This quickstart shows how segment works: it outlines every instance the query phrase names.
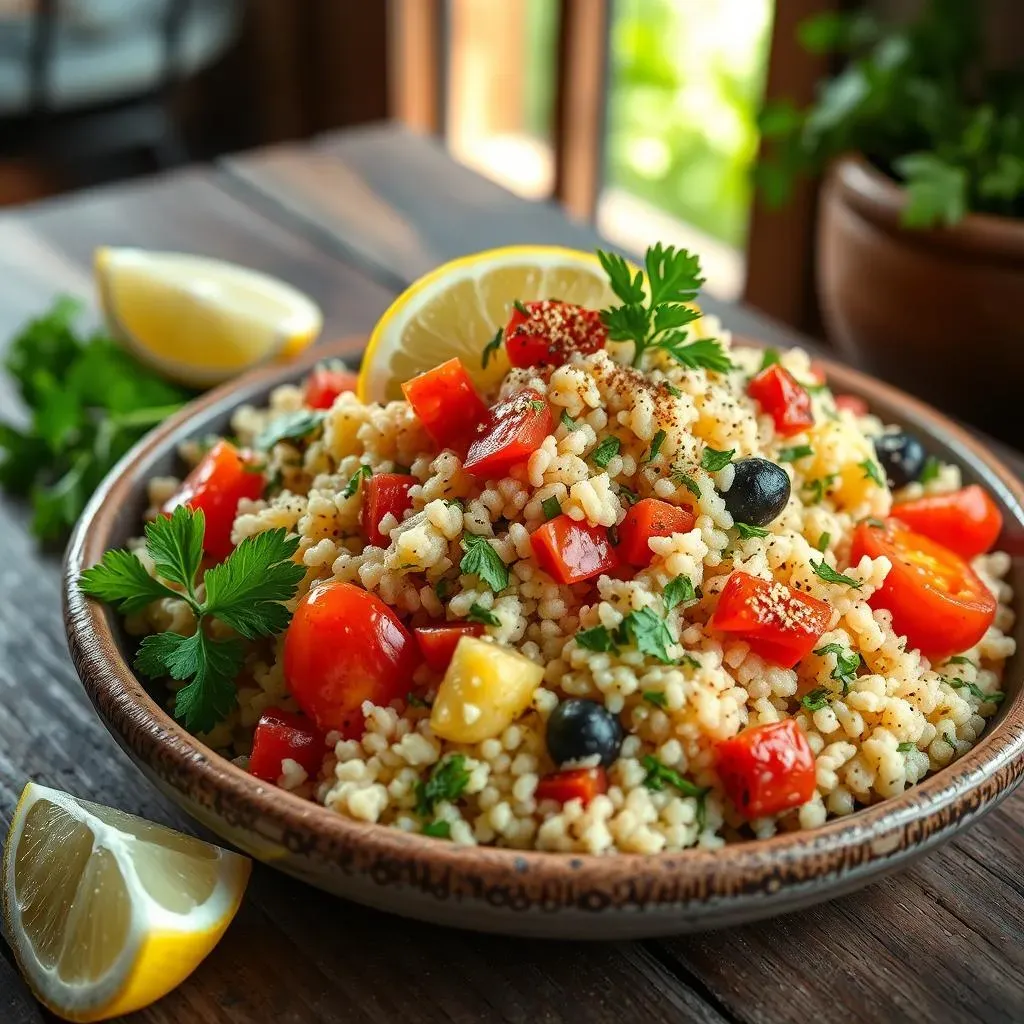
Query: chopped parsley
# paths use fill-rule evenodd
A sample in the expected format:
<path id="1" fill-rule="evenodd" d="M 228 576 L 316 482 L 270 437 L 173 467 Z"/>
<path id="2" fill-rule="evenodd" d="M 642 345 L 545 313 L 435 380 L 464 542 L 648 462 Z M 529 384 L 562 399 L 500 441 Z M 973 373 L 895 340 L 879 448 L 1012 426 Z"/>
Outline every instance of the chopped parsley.
<path id="1" fill-rule="evenodd" d="M 547 407 L 545 402 L 540 400 L 531 400 L 530 405 L 535 413 L 542 413 Z"/>
<path id="2" fill-rule="evenodd" d="M 367 465 L 362 465 L 356 471 L 349 480 L 342 493 L 344 498 L 350 498 L 355 495 L 359 489 L 361 481 L 372 476 L 373 469 Z"/>
<path id="3" fill-rule="evenodd" d="M 800 703 L 805 709 L 813 713 L 829 705 L 830 702 L 834 695 L 832 691 L 826 687 L 816 687 L 810 691 L 801 698 Z"/>
<path id="4" fill-rule="evenodd" d="M 469 783 L 470 773 L 465 765 L 466 759 L 465 754 L 455 753 L 435 764 L 426 779 L 418 783 L 416 789 L 416 811 L 422 818 L 432 815 L 436 805 L 441 802 L 455 802 Z"/>
<path id="5" fill-rule="evenodd" d="M 822 533 L 816 545 L 818 551 L 824 553 L 827 549 L 831 540 L 830 533 L 826 531 Z"/>
<path id="6" fill-rule="evenodd" d="M 434 591 L 439 600 L 444 601 L 450 593 L 451 583 L 448 579 L 442 578 L 435 584 Z"/>
<path id="7" fill-rule="evenodd" d="M 773 365 L 779 364 L 781 360 L 780 353 L 773 347 L 769 347 L 765 349 L 760 367 L 759 372 L 764 370 Z"/>
<path id="8" fill-rule="evenodd" d="M 956 749 L 956 738 L 955 734 L 943 733 L 942 737 L 947 744 L 955 751 Z"/>
<path id="9" fill-rule="evenodd" d="M 499 328 L 494 337 L 483 347 L 481 363 L 482 368 L 486 369 L 491 358 L 497 354 L 501 347 L 504 335 L 504 328 Z"/>
<path id="10" fill-rule="evenodd" d="M 897 747 L 898 752 L 907 753 L 916 749 L 916 744 L 910 741 L 903 741 L 898 744 Z"/>
<path id="11" fill-rule="evenodd" d="M 469 621 L 490 626 L 501 626 L 501 621 L 498 616 L 488 609 L 474 602 L 471 606 L 467 617 Z"/>
<path id="12" fill-rule="evenodd" d="M 450 839 L 451 831 L 451 827 L 449 822 L 442 820 L 438 820 L 424 826 L 422 830 L 423 835 L 435 838 L 446 839 Z"/>
<path id="13" fill-rule="evenodd" d="M 766 537 L 770 534 L 769 530 L 737 521 L 733 523 L 741 539 Z"/>
<path id="14" fill-rule="evenodd" d="M 962 655 L 957 655 L 947 659 L 949 664 L 968 664 L 976 667 L 976 663 L 971 659 Z"/>
<path id="15" fill-rule="evenodd" d="M 933 455 L 928 455 L 926 459 L 919 478 L 920 483 L 925 484 L 932 481 L 938 477 L 942 468 L 942 462 Z"/>
<path id="16" fill-rule="evenodd" d="M 659 429 L 652 438 L 650 449 L 646 462 L 652 462 L 658 455 L 667 435 L 663 429 Z"/>
<path id="17" fill-rule="evenodd" d="M 532 316 L 529 310 L 521 300 L 517 299 L 513 301 L 513 307 L 521 314 L 526 317 Z"/>
<path id="18" fill-rule="evenodd" d="M 681 603 L 695 600 L 697 596 L 695 587 L 690 579 L 684 575 L 678 575 L 667 584 L 663 594 L 666 611 L 671 611 Z"/>
<path id="19" fill-rule="evenodd" d="M 647 772 L 642 784 L 649 790 L 659 792 L 664 790 L 667 785 L 671 786 L 684 796 L 697 799 L 697 820 L 699 828 L 703 831 L 705 819 L 705 799 L 711 787 L 701 787 L 688 780 L 677 771 L 665 765 L 653 755 L 645 755 L 640 762 Z"/>
<path id="20" fill-rule="evenodd" d="M 1001 692 L 990 693 L 986 693 L 979 688 L 975 683 L 971 683 L 957 677 L 958 678 L 947 678 L 946 682 L 955 689 L 965 689 L 973 696 L 983 702 L 990 702 L 996 704 L 1001 703 L 1005 698 L 1005 694 Z"/>
<path id="21" fill-rule="evenodd" d="M 557 497 L 552 495 L 542 500 L 541 506 L 546 519 L 550 520 L 561 514 L 561 507 Z"/>
<path id="22" fill-rule="evenodd" d="M 809 496 L 809 500 L 811 504 L 816 504 L 821 502 L 825 496 L 828 490 L 836 480 L 838 478 L 836 474 L 829 474 L 827 476 L 806 481 L 802 486 L 802 490 L 807 491 Z"/>
<path id="23" fill-rule="evenodd" d="M 666 622 L 648 607 L 630 612 L 613 632 L 601 625 L 577 633 L 575 639 L 578 646 L 594 651 L 618 653 L 621 647 L 631 645 L 641 653 L 653 656 L 666 665 L 673 662 L 666 649 L 675 642 Z"/>
<path id="24" fill-rule="evenodd" d="M 781 449 L 776 460 L 779 463 L 792 463 L 797 461 L 814 455 L 814 450 L 810 445 L 805 444 L 801 445 L 789 447 Z"/>
<path id="25" fill-rule="evenodd" d="M 731 462 L 735 454 L 735 449 L 725 450 L 717 450 L 710 447 L 705 447 L 701 457 L 701 467 L 709 472 L 717 472 L 721 470 Z"/>
<path id="26" fill-rule="evenodd" d="M 446 506 L 458 508 L 461 511 L 465 511 L 465 505 L 462 499 L 457 498 L 453 499 L 447 499 L 442 499 Z"/>
<path id="27" fill-rule="evenodd" d="M 459 564 L 461 573 L 468 575 L 475 575 L 496 593 L 509 586 L 509 569 L 485 537 L 476 535 L 465 534 L 460 544 L 465 553 Z"/>
<path id="28" fill-rule="evenodd" d="M 651 704 L 663 709 L 667 707 L 667 697 L 665 693 L 661 691 L 644 691 L 642 695 L 643 700 Z"/>
<path id="29" fill-rule="evenodd" d="M 682 398 L 683 392 L 679 388 L 666 381 L 664 385 L 669 394 L 676 398 Z"/>
<path id="30" fill-rule="evenodd" d="M 621 447 L 621 443 L 619 438 L 614 436 L 609 436 L 603 440 L 591 454 L 592 460 L 598 467 L 603 468 L 607 467 L 612 458 L 619 454 Z"/>
<path id="31" fill-rule="evenodd" d="M 839 643 L 830 643 L 812 651 L 816 656 L 823 657 L 828 654 L 833 654 L 836 659 L 836 665 L 831 674 L 831 678 L 841 682 L 844 697 L 848 691 L 849 687 L 862 663 L 861 654 L 853 652 L 847 652 Z"/>
<path id="32" fill-rule="evenodd" d="M 305 439 L 321 426 L 325 417 L 325 412 L 318 410 L 298 410 L 278 417 L 271 421 L 255 439 L 254 446 L 265 451 L 274 447 L 279 442 Z"/>
<path id="33" fill-rule="evenodd" d="M 673 469 L 670 478 L 673 482 L 680 486 L 685 486 L 693 495 L 699 499 L 701 495 L 699 486 L 690 475 L 679 469 Z"/>
<path id="34" fill-rule="evenodd" d="M 406 697 L 406 702 L 409 708 L 428 709 L 432 708 L 432 703 L 420 697 L 416 694 L 410 691 Z"/>
<path id="35" fill-rule="evenodd" d="M 864 478 L 872 480 L 878 487 L 885 487 L 885 481 L 882 475 L 881 470 L 877 462 L 869 458 L 857 464 L 863 471 Z"/>
<path id="36" fill-rule="evenodd" d="M 859 590 L 862 586 L 862 582 L 843 574 L 832 568 L 823 560 L 818 563 L 811 562 L 812 569 L 818 577 L 826 582 L 834 584 L 843 584 Z"/>
<path id="37" fill-rule="evenodd" d="M 563 409 L 560 419 L 560 423 L 570 432 L 575 431 L 580 426 L 569 415 L 566 410 Z"/>
<path id="38" fill-rule="evenodd" d="M 701 667 L 701 662 L 691 654 L 685 653 L 679 660 L 679 664 L 699 670 Z"/>
<path id="39" fill-rule="evenodd" d="M 609 652 L 617 653 L 618 649 L 615 643 L 611 632 L 605 627 L 600 625 L 578 632 L 575 637 L 575 641 L 578 646 L 588 650 L 604 653 Z"/>
<path id="40" fill-rule="evenodd" d="M 619 484 L 618 487 L 618 497 L 628 505 L 632 505 L 639 501 L 639 495 L 634 491 L 625 485 Z"/>

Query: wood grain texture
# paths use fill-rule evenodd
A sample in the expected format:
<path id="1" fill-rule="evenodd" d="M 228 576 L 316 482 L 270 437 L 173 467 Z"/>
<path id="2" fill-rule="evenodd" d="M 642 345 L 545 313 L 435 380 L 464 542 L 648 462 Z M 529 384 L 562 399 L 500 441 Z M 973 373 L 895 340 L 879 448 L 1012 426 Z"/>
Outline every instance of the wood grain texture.
<path id="1" fill-rule="evenodd" d="M 651 1022 L 925 1021 L 998 1023 L 1024 1020 L 1024 793 L 1017 793 L 965 835 L 903 874 L 836 903 L 755 926 L 665 942 L 594 946 L 527 942 L 469 935 L 393 918 L 332 899 L 258 866 L 242 911 L 221 944 L 187 983 L 130 1024 L 244 1024 L 370 1021 Z M 327 140 L 305 158 L 301 149 L 278 149 L 233 160 L 219 172 L 195 172 L 90 194 L 0 218 L 0 339 L 59 291 L 88 292 L 90 249 L 109 241 L 209 252 L 280 274 L 311 293 L 324 307 L 328 334 L 365 330 L 395 289 L 440 259 L 510 240 L 541 240 L 588 247 L 597 240 L 587 230 L 564 220 L 553 208 L 520 201 L 447 159 L 439 148 L 405 133 L 375 129 Z M 195 832 L 199 831 L 142 780 L 104 731 L 84 698 L 64 649 L 56 561 L 40 555 L 27 538 L 24 509 L 0 498 L 0 818 L 6 823 L 26 776 Z M 731 325 L 763 336 L 773 332 L 756 317 L 726 310 Z M 12 407 L 0 378 L 0 409 Z M 773 340 L 800 340 L 777 330 Z"/>

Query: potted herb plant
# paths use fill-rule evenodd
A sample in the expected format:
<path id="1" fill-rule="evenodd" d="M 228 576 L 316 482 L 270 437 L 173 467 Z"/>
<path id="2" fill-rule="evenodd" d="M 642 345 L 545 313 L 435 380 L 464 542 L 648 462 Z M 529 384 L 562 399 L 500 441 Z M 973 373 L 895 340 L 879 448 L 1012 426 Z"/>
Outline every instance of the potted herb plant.
<path id="1" fill-rule="evenodd" d="M 988 5 L 975 0 L 931 0 L 912 23 L 886 29 L 867 13 L 820 16 L 800 25 L 801 43 L 812 51 L 846 54 L 844 69 L 821 86 L 815 104 L 802 111 L 782 102 L 766 106 L 761 129 L 773 141 L 771 154 L 756 170 L 767 202 L 784 202 L 795 175 L 828 169 L 819 208 L 816 276 L 826 331 L 849 359 L 1018 444 L 1024 440 L 1024 419 L 1019 412 L 1024 371 L 1024 71 L 1020 60 L 997 67 L 982 33 Z M 1024 35 L 1020 9 L 1004 4 L 1002 14 L 1019 27 L 1018 46 Z"/>

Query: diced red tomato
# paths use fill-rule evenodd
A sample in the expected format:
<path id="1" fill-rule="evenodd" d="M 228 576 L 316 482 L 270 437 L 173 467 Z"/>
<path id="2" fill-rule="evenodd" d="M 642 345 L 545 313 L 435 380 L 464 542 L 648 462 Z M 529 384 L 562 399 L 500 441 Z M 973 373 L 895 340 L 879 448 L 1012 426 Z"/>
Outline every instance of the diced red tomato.
<path id="1" fill-rule="evenodd" d="M 634 567 L 643 568 L 649 565 L 654 557 L 647 542 L 653 537 L 667 537 L 677 533 L 686 533 L 693 529 L 695 518 L 691 511 L 654 498 L 646 498 L 639 501 L 630 508 L 619 528 L 619 542 L 617 551 L 620 558 Z"/>
<path id="2" fill-rule="evenodd" d="M 831 616 L 830 606 L 823 601 L 776 581 L 767 581 L 741 571 L 734 571 L 728 579 L 709 624 L 719 631 L 734 634 L 748 643 L 752 651 L 764 659 L 782 667 L 791 668 L 810 652 L 827 627 Z"/>
<path id="3" fill-rule="evenodd" d="M 486 418 L 488 410 L 461 361 L 455 357 L 402 384 L 404 394 L 432 440 L 441 448 L 451 448 L 460 454 L 465 452 L 475 433 L 477 426 Z"/>
<path id="4" fill-rule="evenodd" d="M 1002 529 L 1003 520 L 1001 512 L 987 492 L 979 485 L 970 485 L 956 492 L 930 496 L 895 504 L 890 515 L 900 520 L 917 533 L 925 535 L 967 559 L 989 551 L 995 543 Z"/>
<path id="5" fill-rule="evenodd" d="M 306 405 L 315 409 L 329 409 L 340 394 L 355 390 L 358 379 L 357 375 L 349 371 L 321 365 L 315 368 L 308 377 L 305 384 L 304 400 Z"/>
<path id="6" fill-rule="evenodd" d="M 854 532 L 850 559 L 856 561 L 865 555 L 875 558 L 883 556 L 890 560 L 892 567 L 882 586 L 869 600 L 871 607 L 889 609 L 896 632 L 907 637 L 909 644 L 933 660 L 969 649 L 981 639 L 994 620 L 997 608 L 997 600 L 967 563 L 959 555 L 923 534 L 913 532 L 898 520 L 889 518 L 881 527 L 862 521 Z"/>
<path id="7" fill-rule="evenodd" d="M 351 738 L 362 734 L 363 724 L 362 703 L 367 700 L 382 706 L 406 693 L 418 662 L 418 649 L 411 635 L 394 613 L 380 598 L 350 583 L 334 580 L 315 586 L 299 603 L 285 636 L 283 663 L 286 685 L 304 712 L 324 731 L 336 729 Z"/>
<path id="8" fill-rule="evenodd" d="M 446 672 L 459 640 L 464 636 L 481 636 L 485 630 L 481 624 L 469 623 L 471 624 L 428 627 L 416 627 L 413 632 L 424 660 L 429 667 L 438 672 Z"/>
<path id="9" fill-rule="evenodd" d="M 814 423 L 810 397 L 807 391 L 779 364 L 772 364 L 755 376 L 748 384 L 748 394 L 759 403 L 763 411 L 772 417 L 776 432 L 784 438 L 804 431 Z"/>
<path id="10" fill-rule="evenodd" d="M 805 803 L 813 797 L 816 786 L 815 758 L 806 737 L 794 718 L 747 729 L 732 738 L 719 742 L 716 749 L 717 770 L 728 796 L 739 812 L 749 819 L 773 815 Z"/>
<path id="11" fill-rule="evenodd" d="M 231 532 L 239 501 L 244 498 L 257 499 L 262 495 L 265 482 L 263 474 L 230 442 L 220 439 L 203 457 L 161 509 L 163 514 L 170 515 L 177 506 L 184 505 L 194 510 L 202 509 L 205 517 L 204 551 L 219 562 L 232 553 Z"/>
<path id="12" fill-rule="evenodd" d="M 527 461 L 532 452 L 538 449 L 544 439 L 551 432 L 552 419 L 547 403 L 539 393 L 532 389 L 525 389 L 498 403 L 489 410 L 469 447 L 464 465 L 466 470 L 481 479 L 496 479 L 506 476 L 511 468 Z"/>
<path id="13" fill-rule="evenodd" d="M 267 782 L 276 783 L 282 773 L 282 761 L 286 758 L 292 759 L 303 767 L 309 776 L 315 777 L 326 752 L 325 738 L 312 721 L 301 715 L 275 708 L 269 708 L 263 712 L 255 731 L 249 763 L 249 773 Z"/>
<path id="14" fill-rule="evenodd" d="M 535 796 L 538 801 L 549 799 L 563 804 L 578 798 L 585 807 L 596 795 L 606 793 L 608 789 L 607 773 L 603 767 L 596 768 L 561 771 L 542 778 L 539 782 L 535 791 Z"/>
<path id="15" fill-rule="evenodd" d="M 827 374 L 824 366 L 819 360 L 812 360 L 810 363 L 810 373 L 818 385 L 827 383 Z"/>
<path id="16" fill-rule="evenodd" d="M 539 565 L 557 582 L 565 584 L 577 583 L 610 571 L 617 566 L 618 560 L 605 527 L 578 522 L 563 513 L 545 524 L 531 534 L 531 546 Z"/>
<path id="17" fill-rule="evenodd" d="M 834 396 L 835 405 L 838 410 L 846 410 L 859 417 L 867 414 L 869 410 L 868 404 L 865 400 L 858 396 L 850 394 L 841 393 Z"/>
<path id="18" fill-rule="evenodd" d="M 573 352 L 592 353 L 604 347 L 607 340 L 607 331 L 600 319 L 599 311 L 551 299 L 524 304 L 525 312 L 515 308 L 505 329 L 505 344 L 511 366 L 526 367 L 543 364 L 560 365 L 567 362 Z"/>
<path id="19" fill-rule="evenodd" d="M 418 482 L 415 477 L 405 474 L 384 473 L 371 476 L 361 481 L 362 501 L 360 512 L 360 525 L 369 545 L 380 547 L 387 547 L 391 539 L 380 531 L 380 523 L 388 513 L 393 514 L 397 520 L 401 521 L 405 512 L 412 504 L 408 490 Z"/>

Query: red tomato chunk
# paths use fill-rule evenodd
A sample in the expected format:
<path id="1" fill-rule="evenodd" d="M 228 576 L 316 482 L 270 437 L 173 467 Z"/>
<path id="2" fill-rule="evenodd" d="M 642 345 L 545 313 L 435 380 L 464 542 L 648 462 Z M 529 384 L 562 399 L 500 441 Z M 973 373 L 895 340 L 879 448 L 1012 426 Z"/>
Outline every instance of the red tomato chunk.
<path id="1" fill-rule="evenodd" d="M 447 670 L 459 640 L 464 636 L 481 636 L 485 630 L 481 624 L 458 625 L 429 627 L 419 627 L 414 629 L 414 634 L 424 661 L 431 669 L 442 673 Z"/>
<path id="2" fill-rule="evenodd" d="M 851 558 L 856 561 L 866 554 L 873 558 L 884 556 L 890 560 L 892 567 L 882 586 L 869 600 L 870 607 L 889 609 L 894 630 L 927 657 L 934 660 L 969 649 L 981 639 L 994 620 L 997 609 L 996 599 L 967 563 L 959 555 L 926 536 L 913 532 L 898 520 L 889 518 L 881 528 L 862 521 L 854 531 Z"/>
<path id="3" fill-rule="evenodd" d="M 255 731 L 249 763 L 249 772 L 256 777 L 275 784 L 283 773 L 282 762 L 286 757 L 299 763 L 310 777 L 316 777 L 326 751 L 325 739 L 313 722 L 301 715 L 276 708 L 269 708 L 263 712 Z"/>
<path id="4" fill-rule="evenodd" d="M 856 395 L 840 393 L 834 396 L 835 405 L 838 410 L 846 410 L 859 417 L 868 414 L 868 405 L 865 400 Z"/>
<path id="5" fill-rule="evenodd" d="M 163 514 L 170 515 L 177 506 L 184 505 L 193 510 L 203 510 L 205 518 L 204 551 L 219 562 L 232 553 L 231 532 L 239 501 L 243 499 L 258 499 L 262 494 L 265 482 L 264 477 L 231 443 L 220 439 L 203 457 L 161 509 Z"/>
<path id="6" fill-rule="evenodd" d="M 526 462 L 533 451 L 537 450 L 551 430 L 552 420 L 547 403 L 539 393 L 532 389 L 525 389 L 500 402 L 489 410 L 469 448 L 464 465 L 467 471 L 481 479 L 496 479 L 506 476 L 511 468 Z"/>
<path id="7" fill-rule="evenodd" d="M 543 364 L 560 365 L 567 362 L 573 352 L 592 353 L 604 347 L 607 340 L 607 331 L 601 321 L 599 311 L 556 300 L 551 299 L 525 304 L 526 314 L 519 309 L 514 310 L 505 329 L 505 345 L 511 366 L 524 367 Z"/>
<path id="8" fill-rule="evenodd" d="M 391 513 L 400 523 L 406 510 L 411 507 L 412 501 L 409 495 L 410 488 L 418 482 L 416 478 L 405 474 L 384 473 L 369 477 L 361 482 L 362 502 L 360 513 L 360 525 L 369 545 L 380 547 L 387 547 L 391 539 L 380 531 L 380 524 L 387 514 Z"/>
<path id="9" fill-rule="evenodd" d="M 695 518 L 691 511 L 654 498 L 646 498 L 639 501 L 630 508 L 619 528 L 620 541 L 617 550 L 621 559 L 637 568 L 644 568 L 651 564 L 654 556 L 647 542 L 653 537 L 667 537 L 677 533 L 687 533 L 693 529 Z"/>
<path id="10" fill-rule="evenodd" d="M 535 797 L 538 802 L 547 799 L 564 804 L 574 799 L 579 799 L 585 807 L 596 795 L 606 793 L 608 789 L 608 779 L 604 767 L 570 770 L 555 773 L 540 780 L 535 791 Z"/>
<path id="11" fill-rule="evenodd" d="M 306 405 L 315 409 L 329 409 L 340 394 L 355 390 L 358 378 L 356 374 L 346 370 L 331 368 L 327 366 L 318 366 L 312 371 L 305 384 L 304 400 Z"/>
<path id="12" fill-rule="evenodd" d="M 451 448 L 457 452 L 464 453 L 474 435 L 476 428 L 487 417 L 488 409 L 478 393 L 467 371 L 458 358 L 454 358 L 402 384 L 404 394 L 432 440 L 441 448 Z"/>
<path id="13" fill-rule="evenodd" d="M 785 668 L 791 668 L 811 651 L 829 624 L 831 609 L 827 603 L 776 581 L 767 581 L 741 571 L 734 571 L 728 579 L 710 623 L 711 627 L 722 632 L 734 634 L 748 643 L 752 651 L 768 661 Z"/>
<path id="14" fill-rule="evenodd" d="M 748 384 L 748 394 L 758 402 L 764 412 L 772 417 L 776 432 L 784 438 L 804 431 L 814 423 L 809 393 L 779 364 L 772 364 L 754 377 Z"/>
<path id="15" fill-rule="evenodd" d="M 531 545 L 538 563 L 555 581 L 565 584 L 578 583 L 609 571 L 618 565 L 618 560 L 609 538 L 607 529 L 601 526 L 593 526 L 573 520 L 563 513 L 537 529 L 531 536 Z"/>
<path id="16" fill-rule="evenodd" d="M 891 515 L 904 523 L 917 533 L 928 537 L 963 557 L 968 559 L 989 551 L 995 543 L 1002 529 L 1003 521 L 1001 512 L 986 491 L 978 485 L 971 485 L 953 493 L 928 496 L 892 506 Z"/>
<path id="17" fill-rule="evenodd" d="M 717 770 L 727 794 L 739 812 L 749 819 L 774 815 L 807 802 L 814 794 L 816 786 L 815 757 L 804 734 L 794 719 L 786 720 L 748 729 L 717 745 Z"/>
<path id="18" fill-rule="evenodd" d="M 418 660 L 418 649 L 404 625 L 381 599 L 352 584 L 336 580 L 317 585 L 300 601 L 285 636 L 283 660 L 286 685 L 300 707 L 324 731 L 337 729 L 350 739 L 363 734 L 363 701 L 385 706 L 408 691 Z"/>

